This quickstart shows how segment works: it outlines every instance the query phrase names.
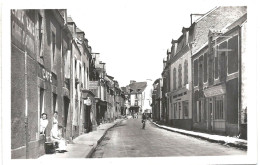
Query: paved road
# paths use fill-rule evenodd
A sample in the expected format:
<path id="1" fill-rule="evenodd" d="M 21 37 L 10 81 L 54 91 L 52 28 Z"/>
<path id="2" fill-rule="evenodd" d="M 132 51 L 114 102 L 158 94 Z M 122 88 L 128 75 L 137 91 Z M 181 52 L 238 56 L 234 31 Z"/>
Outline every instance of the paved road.
<path id="1" fill-rule="evenodd" d="M 131 119 L 125 120 L 113 128 L 109 130 L 103 140 L 96 149 L 92 156 L 94 158 L 121 157 L 152 157 L 175 156 L 212 156 L 235 155 L 245 155 L 247 151 L 244 151 L 234 148 L 215 143 L 212 143 L 207 141 L 184 135 L 176 133 L 161 129 L 155 126 L 151 123 L 147 122 L 145 130 L 141 129 L 141 118 L 137 119 Z"/>

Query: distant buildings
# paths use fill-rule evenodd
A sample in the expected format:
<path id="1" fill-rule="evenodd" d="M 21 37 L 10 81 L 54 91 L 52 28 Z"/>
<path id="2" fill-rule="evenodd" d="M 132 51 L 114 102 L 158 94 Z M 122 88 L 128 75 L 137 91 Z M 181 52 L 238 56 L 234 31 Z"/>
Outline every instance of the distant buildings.
<path id="1" fill-rule="evenodd" d="M 196 20 L 193 20 L 190 27 L 182 29 L 182 35 L 176 40 L 172 40 L 171 50 L 167 52 L 167 57 L 164 61 L 164 66 L 162 74 L 162 79 L 158 79 L 154 82 L 153 113 L 154 120 L 164 122 L 174 127 L 191 130 L 196 130 L 206 132 L 212 132 L 232 136 L 239 136 L 246 139 L 246 116 L 247 110 L 245 90 L 247 87 L 243 80 L 246 81 L 246 70 L 243 60 L 246 54 L 246 49 L 245 45 L 246 35 L 247 8 L 242 6 L 237 7 L 216 7 Z M 162 88 L 158 88 L 162 85 Z"/>
<path id="2" fill-rule="evenodd" d="M 145 113 L 151 114 L 151 107 L 152 99 L 151 95 L 152 87 L 152 81 L 148 79 L 147 81 L 141 82 L 137 82 L 133 80 L 131 80 L 129 85 L 128 85 L 124 88 L 125 92 L 124 95 L 125 93 L 126 98 L 128 98 L 128 102 L 126 102 L 127 109 L 126 110 L 126 114 Z"/>
<path id="3" fill-rule="evenodd" d="M 63 127 L 63 137 L 70 141 L 81 134 L 96 130 L 96 126 L 105 122 L 111 121 L 121 116 L 121 109 L 125 109 L 125 97 L 121 92 L 118 82 L 111 76 L 106 75 L 105 63 L 99 62 L 99 54 L 93 53 L 84 32 L 78 28 L 72 18 L 67 16 L 67 10 L 11 10 L 11 111 L 11 156 L 13 159 L 20 158 L 36 158 L 44 154 L 44 142 L 49 139 L 52 123 L 53 113 L 57 110 L 59 125 Z M 46 131 L 46 136 L 39 133 L 40 123 L 40 118 L 42 113 L 47 113 L 49 122 Z"/>

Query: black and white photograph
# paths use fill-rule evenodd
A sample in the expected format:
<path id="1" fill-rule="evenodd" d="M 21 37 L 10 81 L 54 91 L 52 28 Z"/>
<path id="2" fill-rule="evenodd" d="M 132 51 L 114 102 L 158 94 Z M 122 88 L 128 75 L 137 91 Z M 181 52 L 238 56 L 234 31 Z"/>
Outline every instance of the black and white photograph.
<path id="1" fill-rule="evenodd" d="M 194 1 L 156 0 L 124 0 L 28 1 L 3 1 L 1 8 L 1 119 L 1 163 L 6 164 L 45 164 L 49 163 L 54 164 L 88 163 L 97 164 L 240 164 L 257 164 L 259 129 L 257 125 L 259 114 L 259 72 L 257 52 L 259 48 L 260 24 L 257 20 L 257 1 L 208 1 L 198 0 Z"/>

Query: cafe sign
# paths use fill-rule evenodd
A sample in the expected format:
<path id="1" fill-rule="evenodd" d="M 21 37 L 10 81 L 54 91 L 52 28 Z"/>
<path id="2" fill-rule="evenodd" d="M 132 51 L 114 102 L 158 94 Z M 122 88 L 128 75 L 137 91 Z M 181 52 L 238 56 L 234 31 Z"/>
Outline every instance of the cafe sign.
<path id="1" fill-rule="evenodd" d="M 47 69 L 40 65 L 38 65 L 38 77 L 39 77 L 44 80 L 48 82 L 53 83 L 54 85 L 56 84 L 56 80 L 54 76 L 53 78 L 52 72 L 48 71 Z"/>

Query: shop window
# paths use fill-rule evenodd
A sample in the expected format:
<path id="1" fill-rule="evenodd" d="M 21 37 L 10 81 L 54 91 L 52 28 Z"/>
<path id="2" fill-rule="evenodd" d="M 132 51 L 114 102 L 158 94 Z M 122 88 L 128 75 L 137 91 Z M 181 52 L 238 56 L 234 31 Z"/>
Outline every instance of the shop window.
<path id="1" fill-rule="evenodd" d="M 224 119 L 223 104 L 223 99 L 221 98 L 216 98 L 215 105 L 215 119 Z"/>
<path id="2" fill-rule="evenodd" d="M 183 101 L 183 106 L 184 116 L 187 117 L 188 117 L 189 114 L 188 109 L 188 105 L 189 107 L 188 101 Z"/>
<path id="3" fill-rule="evenodd" d="M 237 35 L 235 36 L 228 41 L 228 50 L 229 48 L 228 55 L 228 73 L 230 74 L 238 71 L 238 37 Z"/>
<path id="4" fill-rule="evenodd" d="M 198 59 L 194 60 L 194 86 L 198 86 L 198 60 L 196 60 Z"/>
<path id="5" fill-rule="evenodd" d="M 203 117 L 204 116 L 203 111 L 203 102 L 201 101 L 197 101 L 197 122 L 202 122 L 204 120 Z"/>
<path id="6" fill-rule="evenodd" d="M 181 102 L 179 102 L 178 105 L 179 110 L 178 115 L 179 113 L 179 119 L 181 119 L 181 110 L 182 112 Z"/>
<path id="7" fill-rule="evenodd" d="M 175 103 L 173 104 L 174 108 L 174 119 L 177 119 L 177 103 Z"/>

